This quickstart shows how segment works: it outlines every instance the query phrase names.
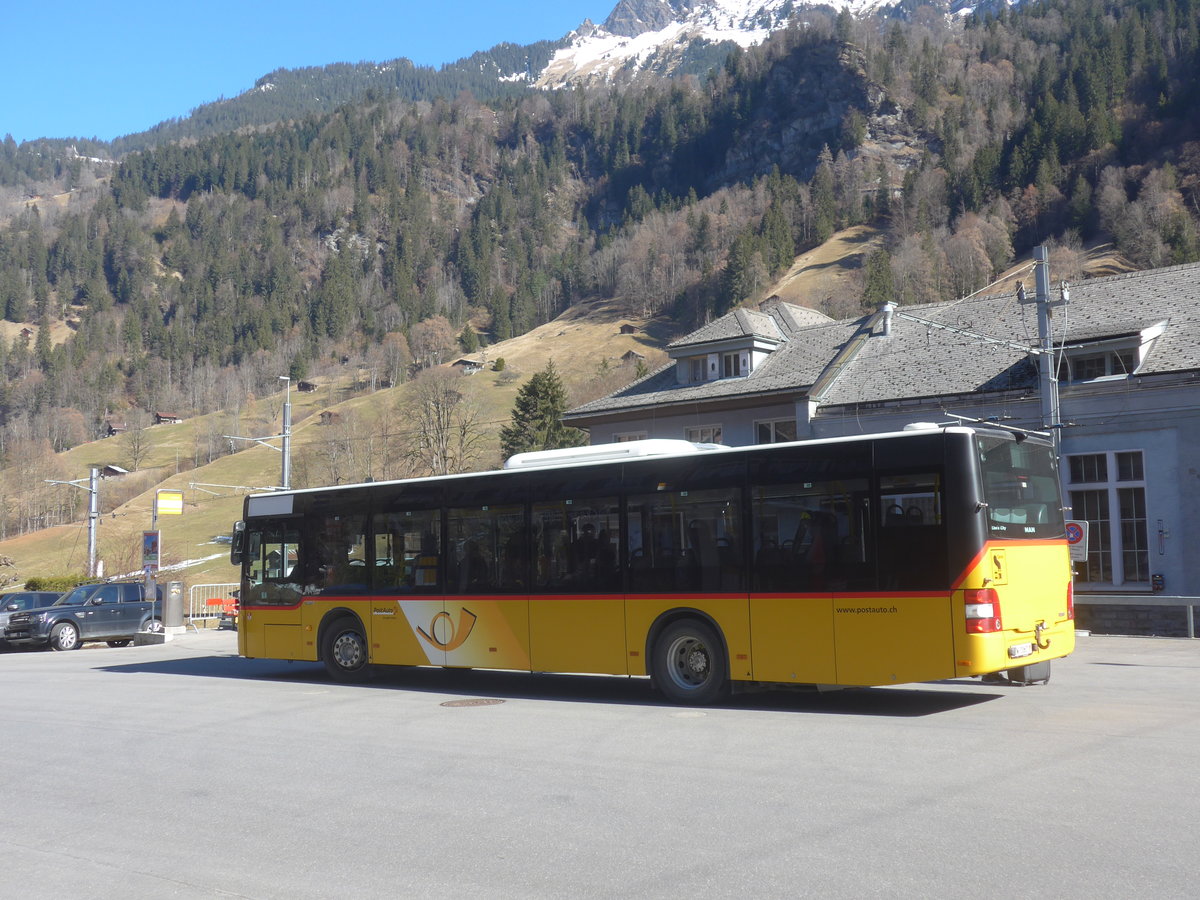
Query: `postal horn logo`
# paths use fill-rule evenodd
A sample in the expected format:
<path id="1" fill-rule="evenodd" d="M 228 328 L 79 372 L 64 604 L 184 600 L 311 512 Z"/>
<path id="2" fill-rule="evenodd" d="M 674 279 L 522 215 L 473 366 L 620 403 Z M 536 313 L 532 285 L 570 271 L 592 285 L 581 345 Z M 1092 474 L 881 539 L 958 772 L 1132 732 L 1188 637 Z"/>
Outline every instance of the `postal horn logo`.
<path id="1" fill-rule="evenodd" d="M 465 608 L 460 608 L 458 624 L 454 624 L 450 613 L 443 611 L 436 614 L 431 621 L 428 633 L 424 628 L 417 627 L 418 634 L 433 647 L 446 652 L 455 650 L 462 646 L 470 635 L 477 620 L 477 616 Z"/>

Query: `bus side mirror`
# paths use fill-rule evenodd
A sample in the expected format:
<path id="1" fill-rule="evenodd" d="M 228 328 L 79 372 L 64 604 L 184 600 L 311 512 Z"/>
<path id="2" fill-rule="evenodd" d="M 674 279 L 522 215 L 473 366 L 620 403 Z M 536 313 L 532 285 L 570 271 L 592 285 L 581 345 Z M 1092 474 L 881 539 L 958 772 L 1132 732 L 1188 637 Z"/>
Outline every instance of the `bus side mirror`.
<path id="1" fill-rule="evenodd" d="M 235 523 L 231 542 L 230 561 L 232 565 L 240 566 L 242 562 L 245 543 L 245 525 L 244 521 L 239 521 Z"/>

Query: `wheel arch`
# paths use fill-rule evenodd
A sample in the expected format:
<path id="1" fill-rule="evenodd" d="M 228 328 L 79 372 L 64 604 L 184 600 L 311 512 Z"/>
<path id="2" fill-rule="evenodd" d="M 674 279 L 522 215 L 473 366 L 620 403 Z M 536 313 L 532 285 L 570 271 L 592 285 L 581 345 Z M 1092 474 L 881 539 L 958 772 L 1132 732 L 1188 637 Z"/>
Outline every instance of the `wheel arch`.
<path id="1" fill-rule="evenodd" d="M 695 619 L 711 627 L 721 643 L 727 669 L 726 678 L 731 678 L 732 666 L 727 639 L 719 622 L 709 614 L 693 607 L 676 607 L 661 613 L 653 622 L 647 632 L 643 650 L 647 673 L 653 681 L 653 668 L 650 664 L 655 644 L 664 629 L 678 621 Z"/>
<path id="2" fill-rule="evenodd" d="M 344 606 L 339 606 L 329 610 L 324 614 L 318 627 L 316 642 L 318 661 L 323 661 L 325 640 L 326 635 L 331 627 L 340 620 L 349 618 L 358 624 L 365 639 L 369 640 L 369 636 L 361 617 L 356 611 Z"/>
<path id="3" fill-rule="evenodd" d="M 82 629 L 79 622 L 72 615 L 62 615 L 47 623 L 45 632 L 46 640 L 45 645 L 52 647 L 55 637 L 55 632 L 62 624 L 68 624 L 74 628 L 77 636 L 76 644 L 77 648 L 85 642 L 82 636 Z"/>

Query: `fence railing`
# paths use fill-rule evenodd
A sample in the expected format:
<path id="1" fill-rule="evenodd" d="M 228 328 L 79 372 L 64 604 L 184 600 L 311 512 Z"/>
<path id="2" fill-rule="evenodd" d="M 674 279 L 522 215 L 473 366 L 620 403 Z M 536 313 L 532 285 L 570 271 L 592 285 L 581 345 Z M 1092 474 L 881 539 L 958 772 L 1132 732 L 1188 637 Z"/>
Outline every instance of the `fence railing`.
<path id="1" fill-rule="evenodd" d="M 1200 597 L 1164 595 L 1160 594 L 1091 594 L 1076 591 L 1075 602 L 1079 605 L 1128 606 L 1181 607 L 1186 608 L 1187 632 L 1189 638 L 1196 638 L 1194 608 L 1200 605 Z"/>
<path id="2" fill-rule="evenodd" d="M 1200 606 L 1200 597 L 1140 593 L 1134 594 L 1096 594 L 1076 592 L 1075 602 L 1082 605 L 1184 607 L 1186 611 L 1188 638 L 1196 638 L 1195 617 L 1195 607 Z M 193 585 L 189 588 L 188 620 L 220 618 L 222 603 L 213 601 L 224 601 L 232 598 L 239 585 L 235 583 Z"/>
<path id="3" fill-rule="evenodd" d="M 189 589 L 188 616 L 189 622 L 195 623 L 199 620 L 218 619 L 222 618 L 222 605 L 233 597 L 233 593 L 240 586 L 236 583 L 192 585 Z"/>

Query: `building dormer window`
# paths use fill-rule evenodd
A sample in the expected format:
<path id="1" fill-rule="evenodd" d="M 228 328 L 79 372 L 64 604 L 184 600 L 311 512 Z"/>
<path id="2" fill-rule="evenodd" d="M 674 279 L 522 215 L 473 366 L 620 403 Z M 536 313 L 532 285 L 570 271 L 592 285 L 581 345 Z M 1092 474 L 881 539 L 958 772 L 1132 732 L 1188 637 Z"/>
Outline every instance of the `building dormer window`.
<path id="1" fill-rule="evenodd" d="M 729 378 L 742 376 L 748 374 L 748 367 L 741 351 L 736 351 L 723 354 L 722 359 L 722 378 Z"/>
<path id="2" fill-rule="evenodd" d="M 689 380 L 693 383 L 698 383 L 706 380 L 707 361 L 707 357 L 694 357 L 689 360 L 690 365 L 689 370 Z"/>
<path id="3" fill-rule="evenodd" d="M 1091 350 L 1078 349 L 1073 352 L 1069 349 L 1060 360 L 1059 373 L 1059 380 L 1075 382 L 1096 380 L 1103 378 L 1128 376 L 1133 373 L 1138 363 L 1137 347 L 1108 349 L 1098 352 Z"/>
<path id="4" fill-rule="evenodd" d="M 1135 373 L 1149 354 L 1155 342 L 1166 330 L 1167 322 L 1163 321 L 1150 326 L 1137 333 L 1111 337 L 1107 339 L 1069 344 L 1062 348 L 1059 365 L 1058 376 L 1060 382 L 1082 382 L 1123 378 Z"/>

